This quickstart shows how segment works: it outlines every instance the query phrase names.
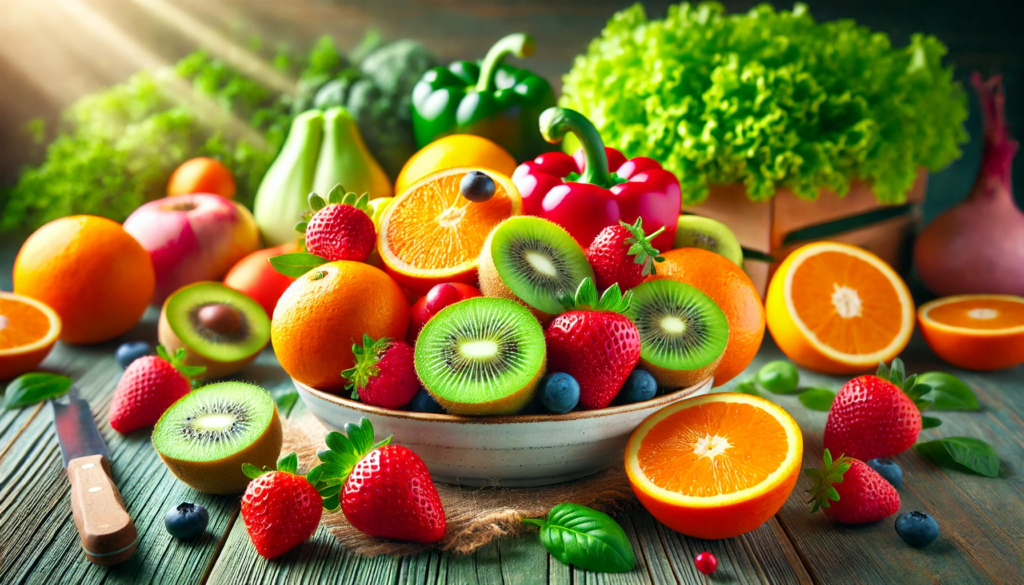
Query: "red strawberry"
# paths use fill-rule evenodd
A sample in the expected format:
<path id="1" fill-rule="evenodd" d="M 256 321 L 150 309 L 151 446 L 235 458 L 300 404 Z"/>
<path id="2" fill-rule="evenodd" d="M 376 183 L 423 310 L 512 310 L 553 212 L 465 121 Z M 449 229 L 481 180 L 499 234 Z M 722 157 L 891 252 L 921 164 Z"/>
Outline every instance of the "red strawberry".
<path id="1" fill-rule="evenodd" d="M 425 465 L 415 453 L 405 447 L 390 445 L 391 436 L 375 444 L 370 420 L 363 418 L 359 425 L 351 424 L 346 425 L 347 436 L 336 432 L 327 434 L 326 443 L 330 450 L 317 453 L 323 464 L 311 470 L 307 477 L 324 487 L 320 493 L 326 496 L 323 505 L 329 509 L 341 508 L 346 518 L 354 527 L 370 536 L 395 540 L 426 543 L 435 542 L 443 538 L 446 527 L 445 513 L 436 489 Z"/>
<path id="2" fill-rule="evenodd" d="M 136 359 L 125 370 L 115 390 L 108 416 L 111 427 L 119 433 L 126 434 L 141 428 L 154 425 L 168 408 L 175 402 L 190 392 L 192 388 L 191 378 L 202 374 L 206 367 L 184 366 L 185 350 L 180 348 L 174 356 L 170 356 L 162 345 L 157 347 L 158 356 L 146 356 Z"/>
<path id="3" fill-rule="evenodd" d="M 922 428 L 921 409 L 931 403 L 920 398 L 931 389 L 926 386 L 915 386 L 916 376 L 911 376 L 904 381 L 903 363 L 897 358 L 893 362 L 891 371 L 882 363 L 877 376 L 867 375 L 856 378 L 848 382 L 841 388 L 831 406 L 824 432 L 824 446 L 834 451 L 864 460 L 897 455 L 908 449 L 915 443 Z"/>
<path id="4" fill-rule="evenodd" d="M 813 495 L 810 501 L 812 514 L 820 508 L 832 519 L 846 524 L 859 524 L 873 522 L 883 519 L 897 512 L 900 506 L 900 497 L 895 488 L 878 473 L 862 461 L 843 455 L 833 461 L 829 449 L 825 449 L 822 470 L 810 468 L 805 469 L 805 473 L 812 481 L 812 488 L 807 492 Z"/>
<path id="5" fill-rule="evenodd" d="M 250 465 L 243 465 L 243 471 L 253 479 L 248 485 L 241 502 L 241 514 L 250 537 L 258 553 L 268 559 L 280 556 L 311 537 L 317 528 L 322 514 L 323 500 L 316 488 L 303 475 L 297 475 L 297 456 L 293 453 L 279 460 L 277 471 L 261 471 Z"/>
<path id="6" fill-rule="evenodd" d="M 300 222 L 295 228 L 305 233 L 305 244 L 308 252 L 325 258 L 329 261 L 349 260 L 361 262 L 366 260 L 374 249 L 376 238 L 375 228 L 367 208 L 368 195 L 357 196 L 353 193 L 345 194 L 343 189 L 339 184 L 331 192 L 327 202 L 314 193 L 309 196 L 309 202 L 314 214 L 308 222 Z"/>
<path id="7" fill-rule="evenodd" d="M 613 401 L 640 357 L 640 337 L 635 324 L 621 313 L 628 308 L 633 293 L 621 295 L 618 285 L 613 285 L 598 299 L 596 287 L 588 277 L 579 286 L 573 299 L 566 295 L 560 300 L 569 311 L 553 318 L 545 333 L 548 358 L 548 371 L 563 372 L 574 376 L 580 387 L 579 405 L 585 410 L 604 408 Z"/>
<path id="8" fill-rule="evenodd" d="M 394 409 L 400 408 L 408 404 L 419 389 L 419 384 L 414 365 L 414 352 L 412 347 L 403 341 L 397 341 L 385 338 L 375 341 L 368 335 L 364 335 L 362 345 L 353 344 L 353 351 L 356 362 L 355 366 L 345 370 L 340 374 L 351 383 L 346 387 L 353 391 L 353 399 L 357 398 L 368 404 Z"/>
<path id="9" fill-rule="evenodd" d="M 651 241 L 664 231 L 664 227 L 645 237 L 642 225 L 642 219 L 638 218 L 632 225 L 622 221 L 617 225 L 608 226 L 601 231 L 592 242 L 587 252 L 588 259 L 595 272 L 596 284 L 599 290 L 605 290 L 617 283 L 622 290 L 628 290 L 640 284 L 646 276 L 656 273 L 654 263 L 664 261 L 663 257 L 659 256 L 659 251 L 652 246 Z"/>

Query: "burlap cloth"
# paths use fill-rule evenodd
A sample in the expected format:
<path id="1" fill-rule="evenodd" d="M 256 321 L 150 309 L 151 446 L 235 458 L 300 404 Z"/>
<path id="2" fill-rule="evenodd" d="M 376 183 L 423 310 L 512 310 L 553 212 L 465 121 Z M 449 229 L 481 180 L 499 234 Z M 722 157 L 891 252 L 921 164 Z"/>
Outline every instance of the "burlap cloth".
<path id="1" fill-rule="evenodd" d="M 519 534 L 529 528 L 520 522 L 523 518 L 544 517 L 555 504 L 571 502 L 612 513 L 637 503 L 622 466 L 614 466 L 608 470 L 584 479 L 551 486 L 532 488 L 467 488 L 438 483 L 436 487 L 444 508 L 447 524 L 446 534 L 442 542 L 429 545 L 388 541 L 369 537 L 351 526 L 340 511 L 324 514 L 321 521 L 345 548 L 359 555 L 371 557 L 383 554 L 407 555 L 433 548 L 464 554 L 470 553 L 500 537 Z M 298 419 L 285 421 L 283 453 L 297 452 L 302 470 L 307 470 L 317 464 L 316 451 L 326 449 L 324 438 L 327 431 L 312 415 L 306 414 Z"/>

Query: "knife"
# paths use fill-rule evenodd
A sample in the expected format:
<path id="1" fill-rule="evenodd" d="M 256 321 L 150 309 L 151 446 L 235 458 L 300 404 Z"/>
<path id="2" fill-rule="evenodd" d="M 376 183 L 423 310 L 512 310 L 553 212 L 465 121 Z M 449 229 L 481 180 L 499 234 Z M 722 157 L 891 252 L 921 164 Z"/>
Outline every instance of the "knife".
<path id="1" fill-rule="evenodd" d="M 92 563 L 105 566 L 114 565 L 126 560 L 134 553 L 138 540 L 136 528 L 126 510 L 121 496 L 110 475 L 109 452 L 100 434 L 88 403 L 78 396 L 77 390 L 73 386 L 65 396 L 49 400 L 64 463 L 71 486 L 71 505 L 74 519 L 86 557 Z"/>

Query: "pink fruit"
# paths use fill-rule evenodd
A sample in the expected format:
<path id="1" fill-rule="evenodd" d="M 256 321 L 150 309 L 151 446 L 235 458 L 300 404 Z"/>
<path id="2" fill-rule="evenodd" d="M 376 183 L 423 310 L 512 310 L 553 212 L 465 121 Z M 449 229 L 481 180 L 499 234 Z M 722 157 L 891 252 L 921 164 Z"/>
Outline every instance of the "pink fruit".
<path id="1" fill-rule="evenodd" d="M 448 306 L 465 299 L 482 296 L 481 292 L 471 285 L 453 282 L 439 284 L 430 289 L 427 294 L 416 301 L 411 308 L 410 317 L 410 325 L 407 337 L 409 343 L 414 344 L 419 332 L 429 319 Z"/>
<path id="2" fill-rule="evenodd" d="M 252 214 L 240 204 L 217 195 L 207 194 L 190 194 L 161 199 L 144 204 L 129 216 L 122 227 L 150 253 L 156 274 L 156 288 L 152 304 L 159 305 L 173 292 L 184 285 L 206 280 L 220 280 L 236 262 L 259 247 L 259 232 Z"/>
<path id="3" fill-rule="evenodd" d="M 1001 76 L 996 76 L 984 82 L 976 72 L 971 80 L 978 91 L 984 117 L 984 151 L 981 169 L 972 191 L 965 201 L 934 219 L 919 236 L 914 247 L 914 260 L 923 281 L 932 292 L 940 296 L 981 293 L 1024 295 L 1024 214 L 1016 205 L 1011 190 L 1011 165 L 1019 143 L 1007 136 Z"/>

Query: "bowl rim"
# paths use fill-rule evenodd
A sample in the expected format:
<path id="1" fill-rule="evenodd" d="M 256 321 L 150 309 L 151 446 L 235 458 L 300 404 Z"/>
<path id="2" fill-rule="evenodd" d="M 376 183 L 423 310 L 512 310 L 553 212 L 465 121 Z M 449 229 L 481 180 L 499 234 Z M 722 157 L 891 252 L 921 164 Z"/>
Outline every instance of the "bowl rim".
<path id="1" fill-rule="evenodd" d="M 564 414 L 499 415 L 495 416 L 471 416 L 447 414 L 424 413 L 390 409 L 366 404 L 313 388 L 291 377 L 295 385 L 309 394 L 323 401 L 368 414 L 384 417 L 397 418 L 417 421 L 474 424 L 508 424 L 565 421 L 600 418 L 654 408 L 658 409 L 683 399 L 707 386 L 713 385 L 713 375 L 695 384 L 667 393 L 646 401 L 587 411 L 574 411 Z"/>

